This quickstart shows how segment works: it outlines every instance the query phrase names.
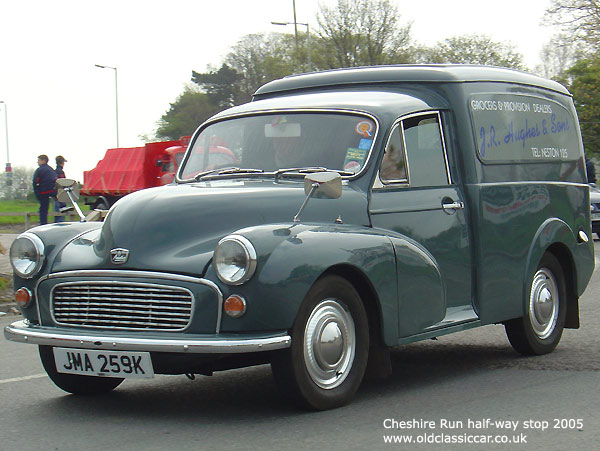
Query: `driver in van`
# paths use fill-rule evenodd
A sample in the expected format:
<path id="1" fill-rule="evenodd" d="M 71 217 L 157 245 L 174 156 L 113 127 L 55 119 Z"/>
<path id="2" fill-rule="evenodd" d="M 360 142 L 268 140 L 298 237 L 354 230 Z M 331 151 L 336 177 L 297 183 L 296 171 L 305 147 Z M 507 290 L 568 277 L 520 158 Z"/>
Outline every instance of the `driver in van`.
<path id="1" fill-rule="evenodd" d="M 295 167 L 299 166 L 303 153 L 301 137 L 282 137 L 278 138 L 273 138 L 273 145 L 275 152 L 275 164 L 278 169 Z"/>
<path id="2" fill-rule="evenodd" d="M 277 169 L 297 167 L 302 166 L 301 162 L 303 159 L 305 139 L 302 134 L 301 124 L 296 122 L 289 122 L 285 116 L 278 116 L 274 122 L 265 126 L 265 134 L 267 138 L 271 138 L 273 146 L 274 152 L 275 165 Z"/>

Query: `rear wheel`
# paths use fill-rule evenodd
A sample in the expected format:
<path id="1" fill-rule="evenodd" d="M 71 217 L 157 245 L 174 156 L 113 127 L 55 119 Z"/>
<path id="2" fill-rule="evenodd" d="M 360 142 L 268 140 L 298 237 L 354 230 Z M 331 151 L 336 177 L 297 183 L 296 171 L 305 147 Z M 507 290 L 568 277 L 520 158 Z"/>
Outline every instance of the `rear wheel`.
<path id="1" fill-rule="evenodd" d="M 58 387 L 67 392 L 78 395 L 91 395 L 105 393 L 112 390 L 122 383 L 124 379 L 120 378 L 99 377 L 60 373 L 56 369 L 53 351 L 53 347 L 40 345 L 39 350 L 40 357 L 44 368 L 50 378 Z"/>
<path id="2" fill-rule="evenodd" d="M 310 409 L 323 410 L 339 407 L 349 402 L 353 397 L 362 381 L 367 361 L 369 345 L 369 336 L 368 323 L 364 307 L 358 294 L 351 284 L 339 276 L 328 276 L 317 281 L 306 296 L 298 314 L 292 330 L 292 343 L 291 348 L 278 352 L 272 362 L 273 373 L 280 387 L 297 401 L 301 405 Z"/>
<path id="3" fill-rule="evenodd" d="M 100 200 L 96 202 L 92 209 L 107 210 L 109 209 L 109 207 L 108 203 L 104 200 Z"/>
<path id="4" fill-rule="evenodd" d="M 552 352 L 560 341 L 564 327 L 566 314 L 566 284 L 564 274 L 561 266 L 557 259 L 551 254 L 547 253 L 543 256 L 530 283 L 529 296 L 527 300 L 527 308 L 524 317 L 505 322 L 505 327 L 508 338 L 514 349 L 525 355 L 540 355 Z"/>

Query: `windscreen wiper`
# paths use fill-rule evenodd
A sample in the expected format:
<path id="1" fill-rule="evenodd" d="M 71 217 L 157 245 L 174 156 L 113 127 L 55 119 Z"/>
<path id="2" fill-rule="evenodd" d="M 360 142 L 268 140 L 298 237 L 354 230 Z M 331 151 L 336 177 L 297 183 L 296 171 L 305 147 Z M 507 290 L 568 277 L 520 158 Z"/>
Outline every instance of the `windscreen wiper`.
<path id="1" fill-rule="evenodd" d="M 324 167 L 295 167 L 291 168 L 283 168 L 278 170 L 273 173 L 276 181 L 283 175 L 290 176 L 303 176 L 304 174 L 318 172 L 324 172 L 328 171 L 332 172 L 336 172 L 343 176 L 350 176 L 356 174 L 353 172 L 326 168 Z"/>
<path id="2" fill-rule="evenodd" d="M 206 178 L 211 177 L 234 174 L 240 174 L 247 173 L 245 174 L 256 173 L 262 173 L 265 171 L 261 169 L 248 168 L 230 167 L 220 168 L 201 172 L 194 177 L 194 181 L 199 181 Z"/>

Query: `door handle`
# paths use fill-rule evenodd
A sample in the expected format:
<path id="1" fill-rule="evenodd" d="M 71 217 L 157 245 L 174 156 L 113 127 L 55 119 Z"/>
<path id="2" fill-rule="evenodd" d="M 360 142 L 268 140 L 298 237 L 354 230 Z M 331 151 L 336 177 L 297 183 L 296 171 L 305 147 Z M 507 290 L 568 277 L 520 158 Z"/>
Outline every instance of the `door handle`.
<path id="1" fill-rule="evenodd" d="M 454 201 L 446 203 L 442 203 L 442 207 L 444 211 L 449 212 L 454 212 L 455 210 L 464 209 L 464 203 L 461 201 Z"/>

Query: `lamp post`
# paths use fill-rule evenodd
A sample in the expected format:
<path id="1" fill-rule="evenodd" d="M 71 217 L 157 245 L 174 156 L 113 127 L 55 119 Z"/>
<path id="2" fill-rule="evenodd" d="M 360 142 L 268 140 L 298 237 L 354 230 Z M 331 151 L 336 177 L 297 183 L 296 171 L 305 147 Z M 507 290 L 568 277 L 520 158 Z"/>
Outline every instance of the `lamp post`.
<path id="1" fill-rule="evenodd" d="M 5 127 L 6 149 L 6 154 L 7 156 L 5 169 L 6 175 L 6 186 L 12 186 L 12 178 L 13 174 L 11 165 L 10 161 L 9 150 L 8 127 L 7 112 L 7 104 L 1 99 L 0 102 L 4 107 Z"/>
<path id="2" fill-rule="evenodd" d="M 114 70 L 115 80 L 115 99 L 116 121 L 116 140 L 117 144 L 116 146 L 118 149 L 119 145 L 119 130 L 118 107 L 118 85 L 117 68 L 108 66 L 100 65 L 96 64 L 95 66 L 99 68 L 103 68 L 110 69 Z"/>
<path id="3" fill-rule="evenodd" d="M 296 57 L 298 65 L 298 69 L 300 66 L 299 60 L 298 39 L 298 31 L 297 27 L 298 23 L 297 24 L 296 7 L 295 0 L 292 0 L 293 6 L 293 16 L 294 22 L 293 20 L 294 28 L 296 52 Z"/>
<path id="4" fill-rule="evenodd" d="M 271 24 L 276 25 L 285 26 L 290 25 L 294 25 L 297 30 L 297 25 L 306 26 L 307 32 L 307 46 L 308 68 L 308 72 L 312 71 L 311 52 L 311 43 L 310 32 L 308 23 L 302 23 L 294 21 L 295 22 L 278 22 L 272 21 Z M 298 46 L 297 35 L 296 37 L 296 53 L 298 68 L 300 65 L 298 53 Z"/>

